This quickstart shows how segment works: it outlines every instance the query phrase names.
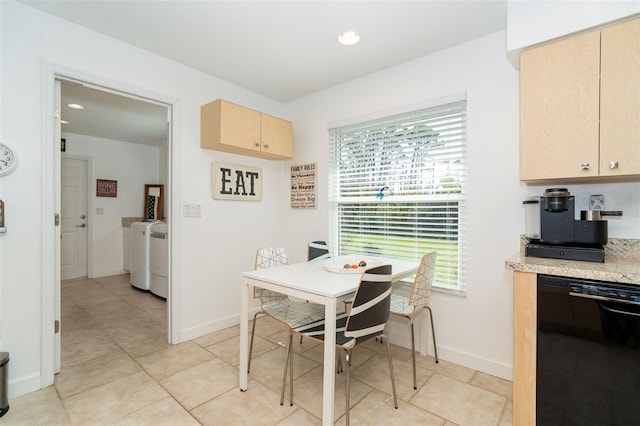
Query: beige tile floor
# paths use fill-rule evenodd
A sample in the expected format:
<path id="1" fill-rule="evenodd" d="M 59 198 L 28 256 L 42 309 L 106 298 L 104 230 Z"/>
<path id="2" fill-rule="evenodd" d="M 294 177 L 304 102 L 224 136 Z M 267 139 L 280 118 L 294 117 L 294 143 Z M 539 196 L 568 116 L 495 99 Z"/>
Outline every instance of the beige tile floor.
<path id="1" fill-rule="evenodd" d="M 294 405 L 279 405 L 286 330 L 276 322 L 264 317 L 258 320 L 254 352 L 248 392 L 238 390 L 239 327 L 235 326 L 177 345 L 166 344 L 166 306 L 164 300 L 130 287 L 128 274 L 97 279 L 67 281 L 62 284 L 62 372 L 56 376 L 54 386 L 10 400 L 10 410 L 0 421 L 2 425 L 312 425 L 321 425 L 322 346 L 309 341 L 295 344 L 294 369 Z M 351 395 L 351 424 L 475 426 L 512 425 L 511 382 L 441 360 L 437 365 L 431 357 L 418 357 L 418 390 L 413 390 L 410 350 L 393 345 L 393 360 L 400 409 L 393 408 L 385 346 L 370 340 L 353 352 Z M 344 424 L 345 402 L 345 376 L 341 373 L 336 379 L 336 423 Z"/>

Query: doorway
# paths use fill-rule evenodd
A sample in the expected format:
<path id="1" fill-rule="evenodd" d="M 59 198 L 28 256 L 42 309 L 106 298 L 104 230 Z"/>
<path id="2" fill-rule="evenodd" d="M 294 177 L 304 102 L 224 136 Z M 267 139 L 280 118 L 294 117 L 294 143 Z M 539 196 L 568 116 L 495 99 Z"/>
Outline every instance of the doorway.
<path id="1" fill-rule="evenodd" d="M 120 281 L 126 275 L 124 219 L 143 218 L 143 192 L 145 184 L 162 184 L 165 189 L 165 221 L 170 221 L 171 179 L 171 105 L 146 98 L 56 75 L 56 110 L 57 114 L 55 140 L 57 158 L 55 162 L 56 186 L 56 212 L 60 212 L 60 237 L 56 245 L 58 277 L 55 281 L 54 304 L 55 321 L 61 321 L 61 291 L 62 280 L 81 278 L 102 280 L 117 276 Z M 171 342 L 171 290 L 167 293 L 165 342 Z M 60 333 L 56 332 L 54 351 L 55 372 L 59 372 L 61 367 L 60 356 L 61 352 Z M 107 194 L 98 194 L 97 181 L 112 183 L 114 190 Z M 85 107 L 74 109 L 67 104 L 77 104 Z M 171 289 L 171 276 L 169 272 L 168 284 Z M 61 324 L 57 329 L 64 330 L 65 325 Z M 171 258 L 169 253 L 169 271 Z"/>

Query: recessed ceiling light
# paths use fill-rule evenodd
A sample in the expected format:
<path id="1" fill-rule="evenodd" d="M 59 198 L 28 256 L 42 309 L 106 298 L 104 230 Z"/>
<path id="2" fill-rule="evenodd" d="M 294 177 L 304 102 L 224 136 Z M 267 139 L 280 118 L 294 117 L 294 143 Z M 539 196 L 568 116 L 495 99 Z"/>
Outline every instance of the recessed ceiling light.
<path id="1" fill-rule="evenodd" d="M 69 103 L 66 105 L 70 108 L 79 110 L 83 110 L 85 107 L 83 105 L 74 103 Z"/>
<path id="2" fill-rule="evenodd" d="M 337 38 L 339 43 L 345 45 L 353 45 L 359 42 L 360 38 L 358 32 L 354 31 L 346 31 L 340 33 Z"/>
<path id="3" fill-rule="evenodd" d="M 69 124 L 69 122 L 65 120 L 62 119 L 60 122 L 62 123 L 60 124 Z"/>

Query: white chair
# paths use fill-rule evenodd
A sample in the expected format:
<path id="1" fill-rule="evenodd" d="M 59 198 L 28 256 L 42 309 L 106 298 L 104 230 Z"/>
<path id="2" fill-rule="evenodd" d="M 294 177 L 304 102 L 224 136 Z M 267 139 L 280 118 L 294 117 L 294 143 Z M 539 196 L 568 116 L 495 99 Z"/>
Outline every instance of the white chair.
<path id="1" fill-rule="evenodd" d="M 299 324 L 317 320 L 318 319 L 324 317 L 324 306 L 319 304 L 293 301 L 286 295 L 276 292 L 257 287 L 254 287 L 254 297 L 260 301 L 261 306 L 261 310 L 254 315 L 253 321 L 248 360 L 247 371 L 250 372 L 250 368 L 255 331 L 256 322 L 258 315 L 266 315 L 282 323 L 290 328 Z M 265 247 L 257 250 L 256 254 L 255 265 L 256 270 L 288 265 L 288 258 L 286 252 L 283 247 Z"/>
<path id="2" fill-rule="evenodd" d="M 435 362 L 438 363 L 438 359 L 435 332 L 432 311 L 429 305 L 436 261 L 437 252 L 430 252 L 422 257 L 409 297 L 400 294 L 392 293 L 391 300 L 391 314 L 407 318 L 410 324 L 411 334 L 414 389 L 417 389 L 414 326 L 414 317 L 423 309 L 427 309 L 429 313 L 432 333 L 435 357 Z"/>

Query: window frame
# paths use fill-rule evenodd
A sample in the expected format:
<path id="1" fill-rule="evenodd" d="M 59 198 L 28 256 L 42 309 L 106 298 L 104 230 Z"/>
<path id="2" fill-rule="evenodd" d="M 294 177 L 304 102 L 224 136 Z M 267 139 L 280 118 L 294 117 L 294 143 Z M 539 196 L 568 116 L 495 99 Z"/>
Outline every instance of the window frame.
<path id="1" fill-rule="evenodd" d="M 450 274 L 455 268 L 457 282 L 454 287 L 450 278 L 441 281 L 449 281 L 449 285 L 442 286 L 436 276 L 433 285 L 436 290 L 456 294 L 466 294 L 466 227 L 467 182 L 466 178 L 468 166 L 466 161 L 467 157 L 467 99 L 465 93 L 432 101 L 427 104 L 410 106 L 401 110 L 383 112 L 376 115 L 335 124 L 329 126 L 329 245 L 333 253 L 337 255 L 345 254 L 341 240 L 340 218 L 339 209 L 349 202 L 362 205 L 383 205 L 384 195 L 377 202 L 374 198 L 375 194 L 364 200 L 358 192 L 355 197 L 340 196 L 338 178 L 340 167 L 338 157 L 340 151 L 337 147 L 340 140 L 337 135 L 341 132 L 350 131 L 359 127 L 375 128 L 378 124 L 381 130 L 391 122 L 412 117 L 418 120 L 436 111 L 445 111 L 451 104 L 460 108 L 460 140 L 459 169 L 454 182 L 459 185 L 459 192 L 454 191 L 443 194 L 427 193 L 394 195 L 392 190 L 385 202 L 395 205 L 405 203 L 412 205 L 443 201 L 456 203 L 457 216 L 456 237 L 457 266 L 441 266 L 441 270 L 447 269 L 446 274 Z M 414 260 L 418 260 L 424 252 L 417 249 Z M 416 182 L 420 180 L 423 171 L 419 171 L 414 175 Z M 433 211 L 423 206 L 421 211 Z M 402 211 L 402 207 L 397 207 L 397 211 Z M 446 164 L 442 160 L 439 165 Z M 432 192 L 434 187 L 429 187 Z M 443 113 L 444 117 L 449 113 Z M 416 227 L 422 226 L 416 223 Z M 366 141 L 364 146 L 368 146 Z"/>

